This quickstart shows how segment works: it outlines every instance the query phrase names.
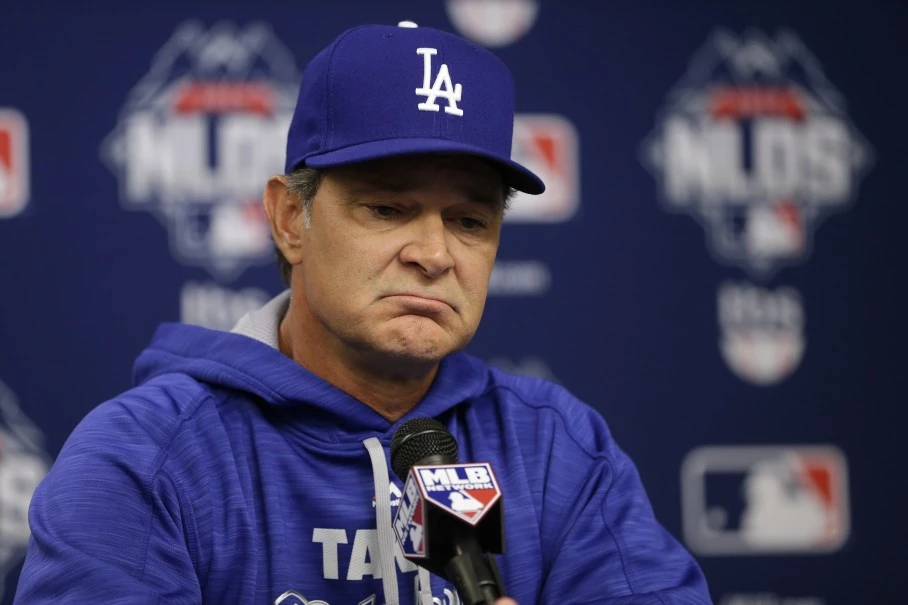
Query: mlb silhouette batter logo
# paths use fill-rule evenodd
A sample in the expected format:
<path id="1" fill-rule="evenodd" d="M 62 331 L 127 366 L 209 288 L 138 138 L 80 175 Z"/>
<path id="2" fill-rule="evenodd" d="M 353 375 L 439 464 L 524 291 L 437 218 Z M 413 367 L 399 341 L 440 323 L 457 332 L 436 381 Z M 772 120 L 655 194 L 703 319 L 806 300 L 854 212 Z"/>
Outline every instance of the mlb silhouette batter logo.
<path id="1" fill-rule="evenodd" d="M 837 448 L 826 446 L 725 446 L 697 448 L 686 457 L 682 472 L 684 532 L 686 542 L 696 553 L 718 555 L 797 553 L 827 553 L 839 550 L 849 535 L 849 514 L 845 457 Z"/>
<path id="2" fill-rule="evenodd" d="M 484 508 L 484 504 L 464 491 L 458 491 L 449 492 L 449 496 L 450 509 L 467 514 L 479 512 Z"/>
<path id="3" fill-rule="evenodd" d="M 573 123 L 564 116 L 553 114 L 517 114 L 515 118 L 512 151 L 512 159 L 526 166 L 542 178 L 546 185 L 546 191 L 539 195 L 530 195 L 518 191 L 504 220 L 510 223 L 561 223 L 569 220 L 576 215 L 580 205 L 579 136 Z"/>
<path id="4" fill-rule="evenodd" d="M 20 214 L 25 208 L 29 199 L 28 132 L 27 123 L 23 115 L 17 110 L 0 108 L 0 218 L 9 218 Z"/>

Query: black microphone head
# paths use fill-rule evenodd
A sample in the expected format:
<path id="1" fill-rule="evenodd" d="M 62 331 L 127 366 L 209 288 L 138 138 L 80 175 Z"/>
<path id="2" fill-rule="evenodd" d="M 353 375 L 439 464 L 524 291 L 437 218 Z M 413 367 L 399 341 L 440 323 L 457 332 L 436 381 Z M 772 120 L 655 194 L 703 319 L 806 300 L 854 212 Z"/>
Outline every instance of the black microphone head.
<path id="1" fill-rule="evenodd" d="M 456 441 L 443 424 L 431 418 L 414 418 L 402 424 L 394 433 L 390 446 L 391 465 L 395 473 L 402 481 L 406 481 L 411 466 L 419 464 L 456 464 L 458 457 L 458 447 Z"/>

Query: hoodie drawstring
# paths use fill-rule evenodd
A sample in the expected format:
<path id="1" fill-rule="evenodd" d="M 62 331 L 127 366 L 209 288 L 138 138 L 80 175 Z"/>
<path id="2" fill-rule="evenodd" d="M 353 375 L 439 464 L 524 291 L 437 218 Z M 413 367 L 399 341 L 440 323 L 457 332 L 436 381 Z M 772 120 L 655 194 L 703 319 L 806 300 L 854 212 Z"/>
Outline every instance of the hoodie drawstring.
<path id="1" fill-rule="evenodd" d="M 429 571 L 422 567 L 418 567 L 419 593 L 419 599 L 420 605 L 433 605 L 433 598 L 431 590 L 431 581 Z"/>
<path id="2" fill-rule="evenodd" d="M 399 605 L 397 577 L 394 552 L 395 540 L 391 525 L 390 484 L 387 464 L 383 447 L 378 438 L 373 437 L 367 439 L 363 442 L 370 456 L 372 466 L 375 492 L 375 505 L 378 543 L 378 564 L 381 571 L 385 605 Z"/>
<path id="3" fill-rule="evenodd" d="M 375 507 L 378 548 L 378 564 L 381 574 L 385 605 L 399 605 L 399 598 L 395 555 L 399 548 L 392 527 L 390 496 L 390 483 L 387 462 L 383 446 L 378 438 L 372 437 L 362 441 L 371 458 L 375 493 Z M 419 591 L 418 598 L 420 605 L 433 605 L 429 572 L 418 566 Z"/>

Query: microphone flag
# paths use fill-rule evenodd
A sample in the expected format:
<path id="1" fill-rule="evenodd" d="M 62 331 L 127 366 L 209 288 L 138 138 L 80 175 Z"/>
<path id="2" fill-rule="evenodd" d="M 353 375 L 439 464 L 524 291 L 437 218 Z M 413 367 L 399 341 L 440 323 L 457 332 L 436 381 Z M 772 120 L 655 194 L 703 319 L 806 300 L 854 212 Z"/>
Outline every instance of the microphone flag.
<path id="1" fill-rule="evenodd" d="M 454 532 L 482 528 L 477 533 L 483 552 L 501 553 L 503 549 L 503 531 L 500 487 L 489 463 L 470 463 L 466 464 L 420 465 L 411 467 L 393 526 L 404 556 L 434 571 L 428 561 L 450 548 L 447 538 Z"/>

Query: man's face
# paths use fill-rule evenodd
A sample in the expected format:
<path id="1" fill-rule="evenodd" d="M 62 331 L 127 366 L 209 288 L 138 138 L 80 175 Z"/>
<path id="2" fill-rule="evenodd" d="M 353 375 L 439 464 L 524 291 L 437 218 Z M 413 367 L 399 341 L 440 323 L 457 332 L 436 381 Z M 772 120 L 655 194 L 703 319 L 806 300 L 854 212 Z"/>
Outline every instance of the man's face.
<path id="1" fill-rule="evenodd" d="M 503 212 L 503 183 L 499 174 L 482 160 L 467 156 L 438 156 L 428 155 L 386 159 L 328 170 L 313 201 L 310 228 L 301 230 L 301 261 L 293 269 L 294 304 L 299 312 L 305 343 L 316 345 L 326 354 L 365 353 L 370 359 L 395 363 L 433 363 L 466 345 L 478 327 L 498 246 Z"/>

